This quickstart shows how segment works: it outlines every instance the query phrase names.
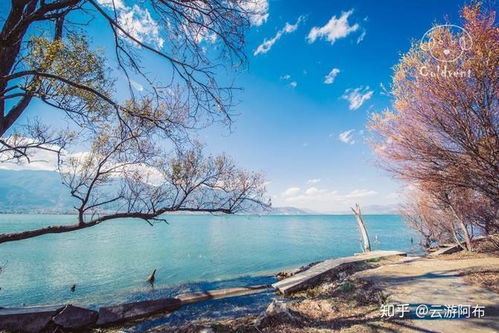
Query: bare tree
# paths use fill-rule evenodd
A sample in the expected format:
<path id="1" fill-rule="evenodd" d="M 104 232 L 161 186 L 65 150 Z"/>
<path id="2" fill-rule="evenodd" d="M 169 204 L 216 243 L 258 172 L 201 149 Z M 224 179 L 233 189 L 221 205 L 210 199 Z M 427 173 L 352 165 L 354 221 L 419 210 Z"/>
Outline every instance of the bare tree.
<path id="1" fill-rule="evenodd" d="M 431 198 L 432 204 L 442 210 L 442 214 L 453 222 L 448 226 L 456 227 L 461 231 L 456 233 L 464 238 L 467 247 L 471 249 L 471 237 L 469 228 L 479 224 L 486 233 L 497 230 L 499 223 L 497 216 L 499 205 L 499 70 L 499 29 L 496 24 L 495 11 L 487 9 L 477 1 L 462 10 L 463 25 L 464 31 L 457 33 L 446 26 L 435 27 L 430 34 L 430 40 L 415 44 L 401 59 L 395 70 L 392 89 L 394 100 L 394 108 L 383 113 L 373 115 L 369 126 L 374 134 L 372 144 L 384 167 L 400 179 L 417 186 Z M 451 61 L 441 62 L 441 57 L 460 55 Z"/>
<path id="2" fill-rule="evenodd" d="M 453 242 L 462 246 L 462 248 L 471 248 L 470 236 L 468 232 L 469 224 L 463 225 L 462 221 L 457 220 L 456 211 L 449 207 L 456 204 L 450 199 L 451 197 L 448 191 L 441 191 L 425 189 L 418 187 L 409 194 L 402 210 L 402 214 L 409 225 L 421 235 L 424 241 L 424 247 L 428 248 L 436 243 L 441 244 Z M 465 241 L 467 236 L 469 240 L 462 245 L 463 238 Z"/>
<path id="3" fill-rule="evenodd" d="M 164 129 L 169 121 L 161 111 L 149 114 L 137 113 L 137 108 L 129 108 L 121 103 L 113 94 L 115 78 L 111 77 L 104 58 L 100 53 L 91 50 L 87 38 L 80 28 L 95 19 L 104 21 L 113 36 L 115 60 L 121 72 L 127 79 L 131 101 L 139 103 L 143 97 L 157 109 L 162 105 L 169 104 L 171 99 L 178 100 L 181 94 L 184 106 L 189 108 L 190 126 L 215 119 L 230 122 L 233 87 L 230 82 L 220 84 L 217 75 L 227 65 L 232 72 L 244 62 L 244 31 L 249 26 L 252 15 L 260 15 L 258 6 L 251 4 L 259 0 L 236 0 L 226 1 L 218 0 L 196 1 L 152 0 L 143 1 L 138 5 L 128 6 L 121 0 L 12 0 L 0 31 L 0 135 L 5 136 L 32 102 L 37 99 L 61 111 L 77 125 L 83 127 L 98 126 L 102 118 L 108 119 L 111 114 L 126 130 L 129 120 L 135 118 L 144 119 L 152 123 L 159 129 Z M 165 61 L 163 71 L 171 77 L 163 83 L 145 71 L 140 60 L 144 53 L 150 53 Z M 147 83 L 147 87 L 141 92 L 134 91 L 132 77 L 139 77 Z M 149 25 L 149 34 L 133 29 L 139 17 Z M 17 150 L 12 141 L 5 137 L 1 143 L 4 149 Z M 23 145 L 18 153 L 36 147 L 35 143 L 29 147 Z M 52 29 L 54 34 L 50 37 L 44 32 Z"/>
<path id="4" fill-rule="evenodd" d="M 0 243 L 52 233 L 61 233 L 90 227 L 117 218 L 139 218 L 152 224 L 164 220 L 163 213 L 179 212 L 234 213 L 254 204 L 263 205 L 263 187 L 262 176 L 239 169 L 227 156 L 213 157 L 202 154 L 202 146 L 191 139 L 192 129 L 204 127 L 217 120 L 229 126 L 232 120 L 234 87 L 229 73 L 238 71 L 245 64 L 244 35 L 254 15 L 261 15 L 255 0 L 205 0 L 199 1 L 149 0 L 133 5 L 117 0 L 12 0 L 0 31 L 0 159 L 30 163 L 33 151 L 42 149 L 57 154 L 59 171 L 77 205 L 78 218 L 74 225 L 49 227 L 18 233 L 0 235 Z M 18 122 L 35 100 L 41 101 L 66 118 L 70 128 L 60 129 L 31 119 L 27 126 Z M 111 34 L 114 57 L 106 58 L 101 50 L 92 47 L 85 29 L 93 20 L 103 22 Z M 140 62 L 145 54 L 154 56 L 162 61 L 161 75 L 152 75 Z M 117 94 L 116 81 L 125 76 L 129 95 Z M 134 28 L 138 24 L 147 24 L 148 34 Z M 138 90 L 134 79 L 145 83 Z M 117 65 L 117 70 L 110 67 L 111 61 Z M 77 153 L 83 148 L 88 150 L 84 153 Z"/>
<path id="5" fill-rule="evenodd" d="M 160 154 L 143 129 L 136 128 L 133 136 L 123 136 L 119 129 L 110 129 L 105 133 L 100 133 L 95 139 L 89 152 L 74 154 L 63 159 L 60 168 L 64 183 L 78 203 L 75 207 L 79 214 L 76 223 L 72 225 L 51 226 L 34 230 L 0 235 L 0 243 L 34 237 L 46 234 L 68 232 L 88 228 L 110 220 L 121 218 L 134 218 L 141 219 L 152 225 L 157 222 L 166 222 L 164 214 L 175 212 L 219 213 L 230 214 L 254 207 L 267 205 L 262 200 L 265 190 L 262 176 L 239 169 L 227 156 L 203 156 L 201 144 L 195 144 L 192 149 L 181 149 L 172 157 Z"/>

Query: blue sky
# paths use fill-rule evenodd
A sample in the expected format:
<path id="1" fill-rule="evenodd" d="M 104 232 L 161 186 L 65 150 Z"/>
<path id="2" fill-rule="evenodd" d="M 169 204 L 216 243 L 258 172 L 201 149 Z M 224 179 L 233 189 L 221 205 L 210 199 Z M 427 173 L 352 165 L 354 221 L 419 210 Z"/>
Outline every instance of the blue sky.
<path id="1" fill-rule="evenodd" d="M 228 152 L 246 167 L 263 171 L 269 181 L 268 188 L 275 206 L 294 206 L 323 212 L 344 211 L 356 201 L 364 205 L 388 205 L 398 203 L 401 184 L 394 182 L 388 174 L 376 166 L 375 158 L 366 142 L 366 123 L 370 112 L 378 112 L 391 105 L 380 84 L 389 87 L 393 68 L 402 53 L 408 50 L 412 41 L 418 39 L 436 22 L 443 22 L 446 16 L 452 23 L 459 23 L 458 10 L 464 2 L 454 1 L 301 1 L 269 1 L 269 15 L 266 23 L 252 29 L 248 37 L 249 71 L 237 82 L 245 88 L 238 110 L 241 114 L 236 120 L 232 134 L 225 136 L 213 131 L 206 137 L 211 149 Z M 253 54 L 263 42 L 271 39 L 288 24 L 294 25 L 299 22 L 293 32 L 284 32 L 266 53 Z M 325 77 L 334 69 L 338 70 L 333 82 L 325 85 Z M 344 96 L 358 91 L 352 106 Z M 317 35 L 313 42 L 308 36 L 315 26 Z M 323 28 L 334 16 L 336 20 L 329 27 Z"/>
<path id="2" fill-rule="evenodd" d="M 459 24 L 459 10 L 465 2 L 452 0 L 384 1 L 342 1 L 258 0 L 266 12 L 253 23 L 247 37 L 248 69 L 237 77 L 236 85 L 244 89 L 237 96 L 239 102 L 234 111 L 238 113 L 231 131 L 219 125 L 197 133 L 210 152 L 217 153 L 226 152 L 245 168 L 263 172 L 268 182 L 267 188 L 275 206 L 292 206 L 322 212 L 346 211 L 357 201 L 363 206 L 376 205 L 393 205 L 399 202 L 401 185 L 393 181 L 389 175 L 375 165 L 375 158 L 366 142 L 367 133 L 365 128 L 369 113 L 381 111 L 390 106 L 390 98 L 383 93 L 382 85 L 389 88 L 393 68 L 402 54 L 435 23 L 449 22 Z M 111 36 L 103 32 L 98 21 L 87 27 L 95 45 L 109 51 Z M 57 122 L 58 117 L 47 107 L 38 104 L 30 110 L 31 115 L 39 113 Z M 162 68 L 162 60 L 148 56 L 144 61 L 148 69 Z M 149 37 L 152 43 L 156 37 L 152 27 Z"/>

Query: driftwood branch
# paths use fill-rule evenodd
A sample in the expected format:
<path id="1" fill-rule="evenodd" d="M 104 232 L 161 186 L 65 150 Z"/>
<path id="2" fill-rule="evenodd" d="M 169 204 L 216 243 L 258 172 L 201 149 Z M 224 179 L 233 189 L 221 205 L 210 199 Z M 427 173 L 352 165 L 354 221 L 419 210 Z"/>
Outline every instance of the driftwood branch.
<path id="1" fill-rule="evenodd" d="M 367 252 L 371 251 L 371 247 L 370 242 L 365 224 L 365 223 L 362 217 L 361 212 L 360 205 L 356 204 L 355 208 L 351 208 L 354 214 L 357 221 L 360 233 L 362 238 L 363 244 L 363 252 Z"/>

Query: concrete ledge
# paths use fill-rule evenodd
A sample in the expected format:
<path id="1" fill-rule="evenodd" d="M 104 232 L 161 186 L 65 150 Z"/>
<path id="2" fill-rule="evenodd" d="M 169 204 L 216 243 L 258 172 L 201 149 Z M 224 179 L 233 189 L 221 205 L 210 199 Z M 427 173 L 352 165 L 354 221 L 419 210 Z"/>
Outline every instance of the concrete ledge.
<path id="1" fill-rule="evenodd" d="M 40 332 L 47 326 L 55 315 L 65 307 L 62 305 L 58 305 L 56 306 L 44 306 L 21 308 L 6 308 L 0 309 L 0 330 L 5 330 L 17 332 Z"/>
<path id="2" fill-rule="evenodd" d="M 386 258 L 396 256 L 406 256 L 406 253 L 397 251 L 373 251 L 371 252 L 352 256 L 326 260 L 313 266 L 309 269 L 277 282 L 271 285 L 276 289 L 285 295 L 294 292 L 308 288 L 311 285 L 323 275 L 341 269 L 343 265 L 357 262 L 361 262 L 374 259 Z"/>
<path id="3" fill-rule="evenodd" d="M 252 294 L 261 292 L 271 287 L 267 285 L 260 285 L 256 286 L 236 288 L 231 288 L 215 290 L 198 292 L 182 294 L 175 297 L 180 300 L 182 305 L 195 303 L 212 299 L 216 299 L 228 297 L 238 296 Z"/>
<path id="4" fill-rule="evenodd" d="M 87 327 L 93 326 L 97 322 L 98 316 L 98 312 L 91 310 L 75 306 L 70 304 L 66 306 L 52 318 L 52 322 L 58 326 L 67 329 L 81 329 Z"/>
<path id="5" fill-rule="evenodd" d="M 141 301 L 137 302 L 105 307 L 101 307 L 99 310 L 97 325 L 106 325 L 129 320 L 154 314 L 160 312 L 171 312 L 179 309 L 182 305 L 181 300 L 174 298 L 165 298 L 165 299 Z"/>

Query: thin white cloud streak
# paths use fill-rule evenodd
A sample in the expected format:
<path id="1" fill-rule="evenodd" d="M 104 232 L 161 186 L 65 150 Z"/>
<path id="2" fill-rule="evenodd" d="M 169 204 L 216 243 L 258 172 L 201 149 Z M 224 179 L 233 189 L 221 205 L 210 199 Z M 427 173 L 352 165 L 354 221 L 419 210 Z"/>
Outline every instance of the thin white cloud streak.
<path id="1" fill-rule="evenodd" d="M 349 35 L 349 34 L 358 30 L 360 26 L 356 23 L 357 24 L 350 25 L 348 21 L 349 16 L 353 13 L 353 9 L 342 13 L 340 17 L 332 16 L 330 20 L 322 27 L 313 27 L 310 31 L 307 37 L 308 42 L 311 43 L 315 42 L 317 39 L 324 38 L 332 44 L 334 44 L 337 39 L 343 38 Z"/>
<path id="2" fill-rule="evenodd" d="M 364 30 L 359 37 L 358 37 L 356 42 L 357 44 L 361 43 L 364 39 L 366 35 L 366 31 Z"/>
<path id="3" fill-rule="evenodd" d="M 332 84 L 334 81 L 336 77 L 340 72 L 341 71 L 337 68 L 333 68 L 325 77 L 324 82 L 326 84 Z"/>
<path id="4" fill-rule="evenodd" d="M 296 31 L 300 23 L 303 21 L 304 17 L 300 16 L 295 24 L 290 24 L 286 22 L 285 26 L 276 33 L 275 36 L 268 40 L 266 39 L 257 47 L 253 54 L 255 56 L 269 52 L 274 45 L 284 34 L 288 34 L 293 32 Z"/>
<path id="5" fill-rule="evenodd" d="M 130 83 L 134 89 L 140 92 L 142 92 L 144 89 L 144 87 L 139 83 L 133 80 L 130 80 Z"/>
<path id="6" fill-rule="evenodd" d="M 372 97 L 373 93 L 373 91 L 369 90 L 369 86 L 365 87 L 361 87 L 353 89 L 347 89 L 341 97 L 349 102 L 349 109 L 352 110 L 356 110 L 360 108 L 364 103 Z"/>
<path id="7" fill-rule="evenodd" d="M 354 144 L 355 142 L 353 135 L 354 129 L 350 129 L 341 133 L 338 135 L 338 139 L 342 142 L 348 144 Z"/>

